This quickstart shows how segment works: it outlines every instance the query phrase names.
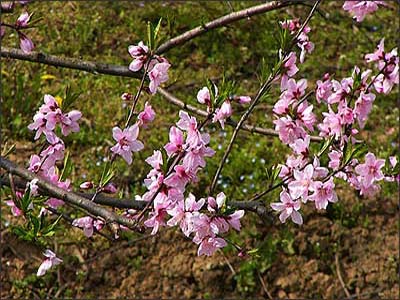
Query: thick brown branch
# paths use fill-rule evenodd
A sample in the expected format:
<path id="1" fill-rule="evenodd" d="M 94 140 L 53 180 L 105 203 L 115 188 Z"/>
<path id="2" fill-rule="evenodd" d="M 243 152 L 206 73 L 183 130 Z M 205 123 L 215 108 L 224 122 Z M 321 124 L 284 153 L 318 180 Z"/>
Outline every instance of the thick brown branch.
<path id="1" fill-rule="evenodd" d="M 244 9 L 240 11 L 234 12 L 211 21 L 186 32 L 176 37 L 171 39 L 159 46 L 156 50 L 156 54 L 161 54 L 167 51 L 172 48 L 182 44 L 192 39 L 213 29 L 224 26 L 230 23 L 256 15 L 295 4 L 301 3 L 303 1 L 271 1 L 271 2 L 259 5 Z"/>
<path id="2" fill-rule="evenodd" d="M 131 219 L 119 216 L 92 202 L 85 198 L 71 192 L 68 192 L 64 190 L 31 172 L 27 170 L 17 166 L 16 164 L 1 156 L 0 157 L 0 167 L 12 174 L 19 176 L 28 181 L 30 181 L 34 179 L 38 179 L 37 185 L 41 190 L 45 191 L 48 195 L 64 201 L 68 203 L 79 207 L 94 215 L 101 217 L 108 223 L 111 222 L 116 222 L 120 224 L 132 227 L 134 223 Z"/>

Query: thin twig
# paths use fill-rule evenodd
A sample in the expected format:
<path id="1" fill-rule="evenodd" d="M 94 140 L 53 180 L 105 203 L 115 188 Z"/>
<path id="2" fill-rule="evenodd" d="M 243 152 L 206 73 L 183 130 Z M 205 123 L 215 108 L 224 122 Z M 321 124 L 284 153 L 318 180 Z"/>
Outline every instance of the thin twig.
<path id="1" fill-rule="evenodd" d="M 269 291 L 268 290 L 266 285 L 263 279 L 259 270 L 257 270 L 258 277 L 261 283 L 262 287 L 268 298 L 272 300 L 273 298 Z"/>
<path id="2" fill-rule="evenodd" d="M 268 91 L 271 86 L 272 82 L 274 81 L 278 74 L 279 69 L 276 68 L 259 90 L 256 96 L 252 101 L 249 107 L 246 111 L 242 116 L 237 125 L 232 135 L 229 143 L 226 149 L 214 176 L 208 193 L 212 194 L 216 185 L 219 175 L 220 175 L 228 157 L 231 151 L 236 138 L 241 127 L 244 122 L 245 122 L 252 112 L 254 108 L 258 103 L 262 96 Z M 294 38 L 293 39 L 294 43 L 298 37 L 310 20 L 314 13 L 316 8 L 322 0 L 317 0 L 314 5 L 305 21 Z M 286 59 L 287 55 L 283 55 L 282 61 Z M 294 46 L 293 42 L 290 48 Z"/>
<path id="3" fill-rule="evenodd" d="M 351 298 L 351 295 L 346 287 L 346 286 L 341 275 L 339 263 L 339 261 L 338 250 L 335 255 L 335 259 L 336 271 L 339 281 L 346 295 L 346 297 Z"/>

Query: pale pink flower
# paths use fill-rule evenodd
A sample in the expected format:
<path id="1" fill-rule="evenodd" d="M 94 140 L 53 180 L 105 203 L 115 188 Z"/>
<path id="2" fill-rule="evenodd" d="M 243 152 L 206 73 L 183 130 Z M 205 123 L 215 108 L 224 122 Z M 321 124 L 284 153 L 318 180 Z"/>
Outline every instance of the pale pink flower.
<path id="1" fill-rule="evenodd" d="M 155 94 L 158 86 L 162 83 L 167 81 L 169 79 L 168 74 L 168 69 L 169 69 L 171 65 L 167 62 L 160 62 L 162 63 L 157 63 L 151 70 L 148 74 L 150 81 L 149 89 L 152 94 Z"/>
<path id="2" fill-rule="evenodd" d="M 94 187 L 94 183 L 91 181 L 85 181 L 87 182 L 82 182 L 84 183 L 80 184 L 80 188 L 83 189 L 92 189 Z"/>
<path id="3" fill-rule="evenodd" d="M 338 151 L 334 150 L 333 150 L 327 154 L 330 160 L 328 164 L 328 167 L 334 169 L 332 170 L 337 170 L 339 167 L 341 163 L 342 155 L 342 153 Z"/>
<path id="4" fill-rule="evenodd" d="M 305 138 L 301 138 L 294 141 L 294 142 L 288 145 L 291 147 L 295 154 L 306 156 L 308 156 L 309 152 L 310 137 L 308 134 Z"/>
<path id="5" fill-rule="evenodd" d="M 220 122 L 222 128 L 224 129 L 224 125 L 227 118 L 229 118 L 232 114 L 232 108 L 231 104 L 229 100 L 225 100 L 222 104 L 221 107 L 216 109 L 213 118 L 212 122 L 214 123 L 218 121 L 219 122 Z"/>
<path id="6" fill-rule="evenodd" d="M 239 103 L 240 104 L 246 104 L 250 103 L 252 99 L 250 98 L 252 97 L 246 96 L 240 96 L 238 97 Z"/>
<path id="7" fill-rule="evenodd" d="M 196 182 L 197 178 L 195 172 L 192 170 L 186 170 L 184 166 L 180 165 L 178 165 L 174 167 L 175 172 L 171 173 L 164 181 L 164 182 L 167 186 L 176 188 L 179 190 L 183 192 L 185 189 L 186 184 L 189 182 Z"/>
<path id="8" fill-rule="evenodd" d="M 35 47 L 31 39 L 24 34 L 20 32 L 19 31 L 20 46 L 21 50 L 26 53 L 31 53 L 34 48 Z"/>
<path id="9" fill-rule="evenodd" d="M 13 201 L 14 200 L 7 200 L 9 201 L 5 201 L 6 205 L 10 207 L 11 209 L 11 213 L 12 211 L 13 216 L 17 217 L 21 215 L 22 215 L 22 210 L 17 207 Z"/>
<path id="10" fill-rule="evenodd" d="M 324 76 L 323 81 L 319 80 L 316 82 L 317 86 L 316 91 L 316 98 L 318 103 L 320 103 L 322 101 L 323 101 L 327 102 L 329 97 L 332 95 L 332 83 L 329 77 L 329 75 L 327 72 Z"/>
<path id="11" fill-rule="evenodd" d="M 209 90 L 207 87 L 204 87 L 198 91 L 197 95 L 197 99 L 199 103 L 204 104 L 206 104 L 209 108 L 211 105 L 211 98 Z"/>
<path id="12" fill-rule="evenodd" d="M 95 220 L 91 217 L 89 216 L 88 216 L 76 219 L 72 222 L 72 226 L 75 226 L 83 229 L 84 235 L 88 238 L 92 236 L 95 229 L 98 231 L 101 230 L 104 225 L 104 223 L 103 222 L 99 220 Z"/>
<path id="13" fill-rule="evenodd" d="M 292 198 L 295 199 L 301 197 L 303 202 L 306 202 L 307 200 L 308 195 L 308 191 L 313 182 L 314 169 L 313 165 L 310 164 L 305 167 L 303 171 L 295 170 L 293 171 L 294 180 L 289 183 L 288 186 L 289 191 Z"/>
<path id="14" fill-rule="evenodd" d="M 238 210 L 228 216 L 226 219 L 226 220 L 232 228 L 233 228 L 238 231 L 240 231 L 241 227 L 240 219 L 244 216 L 245 211 L 243 210 Z"/>
<path id="15" fill-rule="evenodd" d="M 48 270 L 54 266 L 58 265 L 58 264 L 62 263 L 62 260 L 58 258 L 57 258 L 55 253 L 48 249 L 43 253 L 43 255 L 48 258 L 46 258 L 39 267 L 38 271 L 37 272 L 37 276 L 43 276 Z"/>
<path id="16" fill-rule="evenodd" d="M 355 103 L 354 114 L 359 124 L 360 128 L 363 128 L 367 119 L 368 116 L 372 108 L 372 105 L 376 97 L 374 94 L 370 93 L 366 94 L 363 92 L 361 92 L 359 97 L 358 98 Z"/>
<path id="17" fill-rule="evenodd" d="M 364 1 L 356 1 L 353 0 L 349 1 L 345 1 L 343 8 L 346 11 L 350 12 L 353 16 L 354 19 L 358 22 L 364 21 L 363 20 L 367 14 L 374 12 L 378 9 L 379 5 L 385 5 L 384 1 L 370 1 L 372 0 Z"/>
<path id="18" fill-rule="evenodd" d="M 293 143 L 296 139 L 301 138 L 305 138 L 306 134 L 305 130 L 295 122 L 294 122 L 290 116 L 286 116 L 273 121 L 275 125 L 275 130 L 279 133 L 279 137 L 281 141 L 287 144 Z"/>
<path id="19" fill-rule="evenodd" d="M 204 239 L 203 239 L 199 246 L 198 251 L 198 256 L 204 255 L 211 256 L 217 249 L 225 247 L 227 245 L 226 241 L 222 238 L 216 237 L 209 237 Z"/>
<path id="20" fill-rule="evenodd" d="M 338 199 L 335 191 L 334 190 L 335 185 L 333 181 L 333 180 L 332 176 L 328 181 L 324 182 L 318 181 L 314 181 L 311 186 L 309 190 L 313 192 L 312 196 L 311 194 L 308 199 L 315 202 L 315 205 L 318 210 L 325 209 L 327 208 L 328 202 L 337 202 Z"/>
<path id="21" fill-rule="evenodd" d="M 355 167 L 355 172 L 360 175 L 363 179 L 362 178 L 363 183 L 366 187 L 370 185 L 376 181 L 381 181 L 384 177 L 384 176 L 381 169 L 382 169 L 386 162 L 382 159 L 376 159 L 375 155 L 372 153 L 367 153 L 365 157 L 365 163 L 363 164 L 359 164 L 359 165 Z"/>
<path id="22" fill-rule="evenodd" d="M 30 20 L 31 14 L 30 16 L 28 12 L 23 12 L 18 18 L 15 24 L 17 28 L 22 28 L 27 27 Z"/>
<path id="23" fill-rule="evenodd" d="M 142 41 L 141 40 L 137 46 L 131 45 L 128 47 L 128 51 L 130 54 L 134 59 L 130 64 L 128 69 L 134 72 L 138 71 L 142 68 L 146 61 L 148 57 L 148 53 L 149 51 L 148 47 L 144 45 Z"/>
<path id="24" fill-rule="evenodd" d="M 299 210 L 301 205 L 300 201 L 294 201 L 286 191 L 282 191 L 280 194 L 280 201 L 282 202 L 271 203 L 271 208 L 276 211 L 281 212 L 279 218 L 282 223 L 285 223 L 288 217 L 290 216 L 293 222 L 300 225 L 304 222 L 303 221 L 301 214 L 297 211 Z"/>
<path id="25" fill-rule="evenodd" d="M 145 104 L 145 107 L 143 111 L 139 113 L 138 118 L 139 121 L 138 122 L 139 126 L 143 126 L 146 127 L 148 123 L 152 122 L 154 119 L 156 114 L 151 105 L 147 104 L 149 103 L 147 101 Z"/>
<path id="26" fill-rule="evenodd" d="M 130 164 L 132 163 L 132 152 L 137 152 L 143 149 L 144 147 L 143 143 L 137 139 L 139 132 L 139 128 L 137 124 L 135 124 L 130 127 L 126 128 L 122 131 L 119 127 L 113 127 L 113 137 L 117 144 L 111 148 L 111 151 L 122 156 L 127 163 Z"/>
<path id="27" fill-rule="evenodd" d="M 384 55 L 384 39 L 383 37 L 377 47 L 377 49 L 374 53 L 366 54 L 365 57 L 366 62 L 369 63 L 371 62 L 383 60 L 385 56 Z"/>
<path id="28" fill-rule="evenodd" d="M 115 184 L 111 182 L 107 184 L 102 188 L 102 192 L 109 194 L 114 194 L 118 192 L 118 190 Z"/>

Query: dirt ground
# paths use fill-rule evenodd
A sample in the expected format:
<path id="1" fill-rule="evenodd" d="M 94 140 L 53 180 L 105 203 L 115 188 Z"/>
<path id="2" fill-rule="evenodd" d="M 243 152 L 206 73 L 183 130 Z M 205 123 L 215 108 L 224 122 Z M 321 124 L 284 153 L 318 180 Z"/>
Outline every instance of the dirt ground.
<path id="1" fill-rule="evenodd" d="M 295 236 L 293 246 L 295 253 L 291 255 L 281 252 L 268 270 L 261 274 L 253 293 L 244 297 L 275 298 L 318 298 L 341 299 L 350 296 L 355 299 L 398 299 L 399 293 L 398 273 L 399 261 L 398 211 L 396 200 L 362 199 L 366 202 L 362 214 L 368 216 L 368 222 L 362 226 L 356 226 L 350 229 L 333 222 L 324 214 L 307 214 L 304 226 L 295 229 Z M 167 230 L 155 237 L 146 237 L 129 245 L 124 241 L 112 245 L 106 250 L 97 250 L 95 244 L 87 243 L 87 247 L 78 247 L 72 241 L 67 251 L 77 258 L 58 269 L 57 279 L 60 284 L 60 289 L 56 290 L 51 282 L 46 282 L 42 287 L 50 298 L 63 294 L 67 288 L 73 292 L 72 297 L 77 299 L 106 297 L 114 299 L 124 297 L 131 299 L 142 298 L 200 299 L 221 298 L 244 298 L 236 289 L 235 276 L 242 260 L 234 254 L 228 255 L 218 252 L 210 258 L 197 257 L 195 245 L 174 230 Z M 1 277 L 2 286 L 1 297 L 20 295 L 22 290 L 36 298 L 40 298 L 36 284 L 17 289 L 12 283 L 34 273 L 40 261 L 40 251 L 35 247 L 19 240 L 3 228 L 1 247 L 2 262 Z M 280 225 L 276 223 L 268 227 L 259 228 L 266 236 L 279 229 Z M 348 200 L 345 209 L 350 209 L 354 202 Z M 84 276 L 77 276 L 77 270 L 85 271 Z M 315 245 L 319 246 L 320 252 L 316 256 Z M 332 251 L 338 244 L 339 251 Z"/>

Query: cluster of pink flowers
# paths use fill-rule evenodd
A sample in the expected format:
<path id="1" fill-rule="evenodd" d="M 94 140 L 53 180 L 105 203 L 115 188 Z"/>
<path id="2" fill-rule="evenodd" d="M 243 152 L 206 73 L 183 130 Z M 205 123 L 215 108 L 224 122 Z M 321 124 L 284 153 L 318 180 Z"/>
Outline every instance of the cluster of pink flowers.
<path id="1" fill-rule="evenodd" d="M 376 52 L 366 55 L 367 62 L 377 62 L 379 73 L 370 80 L 371 70 L 362 71 L 356 66 L 351 76 L 338 81 L 330 78 L 329 74 L 325 74 L 322 80 L 317 81 L 315 95 L 318 103 L 326 103 L 329 112 L 323 112 L 323 121 L 316 126 L 321 137 L 335 140 L 328 148 L 327 154 L 329 161 L 326 167 L 320 165 L 320 157 L 312 155 L 309 148 L 311 131 L 313 133 L 316 117 L 312 112 L 312 105 L 308 105 L 306 99 L 300 100 L 305 94 L 307 83 L 304 78 L 297 82 L 292 78 L 282 76 L 281 86 L 283 91 L 273 110 L 277 117 L 274 122 L 280 139 L 291 148 L 292 153 L 281 167 L 279 176 L 284 181 L 280 198 L 280 202 L 272 203 L 271 207 L 275 210 L 280 212 L 280 221 L 285 222 L 289 216 L 296 224 L 302 224 L 302 218 L 299 212 L 302 204 L 310 201 L 314 202 L 316 209 L 326 209 L 328 203 L 337 201 L 334 178 L 341 178 L 348 182 L 351 186 L 360 191 L 361 195 L 370 196 L 379 191 L 379 187 L 376 183 L 384 179 L 392 182 L 393 178 L 385 177 L 382 170 L 385 164 L 384 159 L 377 159 L 373 153 L 366 154 L 364 163 L 360 163 L 358 159 L 353 158 L 345 162 L 344 158 L 348 143 L 356 143 L 355 135 L 359 132 L 354 126 L 356 121 L 361 129 L 364 126 L 376 95 L 371 92 L 369 88 L 374 87 L 377 93 L 387 93 L 392 89 L 393 85 L 398 84 L 398 60 L 396 48 L 386 55 L 383 48 L 382 40 Z"/>
<path id="2" fill-rule="evenodd" d="M 27 12 L 23 12 L 17 19 L 15 23 L 16 24 L 10 25 L 12 24 L 4 24 L 0 26 L 0 39 L 2 39 L 6 33 L 6 28 L 8 27 L 15 30 L 18 34 L 20 45 L 21 50 L 25 52 L 26 53 L 30 53 L 34 48 L 35 47 L 33 42 L 32 41 L 26 34 L 21 31 L 29 27 L 29 23 L 32 15 Z"/>
<path id="3" fill-rule="evenodd" d="M 311 54 L 314 49 L 314 43 L 312 43 L 309 39 L 308 34 L 311 30 L 310 26 L 305 26 L 302 31 L 297 38 L 297 45 L 301 50 L 300 58 L 299 59 L 302 64 L 304 62 L 305 54 L 307 53 Z M 293 20 L 287 20 L 281 23 L 282 28 L 289 30 L 289 31 L 292 35 L 296 35 L 300 29 L 301 29 L 302 25 L 298 18 Z"/>
<path id="4" fill-rule="evenodd" d="M 48 143 L 53 144 L 59 140 L 56 135 L 54 131 L 57 125 L 61 126 L 61 131 L 62 135 L 66 136 L 73 132 L 79 132 L 79 125 L 77 121 L 82 117 L 81 111 L 73 110 L 67 113 L 63 113 L 57 102 L 53 96 L 46 94 L 44 97 L 44 103 L 39 109 L 33 118 L 34 122 L 28 125 L 28 129 L 32 130 L 36 130 L 35 140 L 39 138 L 42 133 L 46 136 Z"/>
<path id="5" fill-rule="evenodd" d="M 359 22 L 363 21 L 363 20 L 367 14 L 375 12 L 379 7 L 379 5 L 385 5 L 385 1 L 374 1 L 370 0 L 366 1 L 358 1 L 352 0 L 350 1 L 346 1 L 343 5 L 343 9 L 351 13 L 358 23 Z"/>
<path id="6" fill-rule="evenodd" d="M 99 231 L 103 228 L 104 224 L 104 222 L 100 220 L 94 219 L 93 218 L 89 216 L 84 217 L 73 220 L 72 225 L 83 229 L 84 235 L 89 238 L 93 235 L 94 230 Z"/>
<path id="7" fill-rule="evenodd" d="M 151 54 L 150 49 L 141 41 L 136 45 L 131 45 L 128 47 L 128 51 L 134 60 L 129 64 L 129 69 L 134 72 L 140 71 L 143 67 L 147 70 L 147 74 L 150 81 L 149 90 L 151 94 L 155 94 L 158 86 L 162 83 L 166 82 L 169 78 L 168 71 L 171 66 L 167 59 L 161 56 Z"/>
<path id="8" fill-rule="evenodd" d="M 236 96 L 231 99 L 225 99 L 220 107 L 216 108 L 214 112 L 212 122 L 214 123 L 218 121 L 223 129 L 226 121 L 233 113 L 231 102 L 231 100 L 235 100 L 240 104 L 247 104 L 251 102 L 251 98 L 248 96 Z M 203 87 L 203 88 L 199 90 L 197 95 L 197 99 L 199 103 L 207 105 L 207 112 L 211 114 L 213 105 L 209 89 L 207 87 Z M 218 95 L 218 90 L 216 86 L 214 86 L 215 90 L 215 97 L 219 96 Z"/>
<path id="9" fill-rule="evenodd" d="M 161 226 L 180 226 L 184 234 L 189 237 L 193 233 L 193 241 L 199 245 L 198 254 L 211 255 L 216 249 L 226 246 L 226 241 L 219 235 L 227 232 L 230 227 L 240 230 L 240 219 L 245 211 L 239 211 L 226 215 L 223 210 L 225 206 L 225 196 L 222 192 L 216 199 L 210 197 L 196 201 L 195 196 L 191 194 L 185 199 L 184 193 L 188 184 L 197 182 L 197 172 L 206 166 L 205 158 L 213 156 L 215 152 L 208 145 L 210 139 L 208 134 L 200 133 L 196 118 L 181 110 L 179 114 L 180 120 L 170 128 L 169 141 L 164 147 L 169 161 L 178 160 L 171 170 L 167 170 L 162 166 L 167 165 L 163 158 L 162 152 L 158 150 L 145 160 L 152 168 L 144 181 L 148 191 L 141 196 L 136 196 L 136 199 L 148 202 L 153 200 L 153 209 L 149 214 L 149 218 L 143 223 L 147 227 L 152 228 L 152 234 L 156 234 Z M 206 205 L 211 216 L 199 211 Z M 129 215 L 135 219 L 135 212 L 130 212 Z"/>

